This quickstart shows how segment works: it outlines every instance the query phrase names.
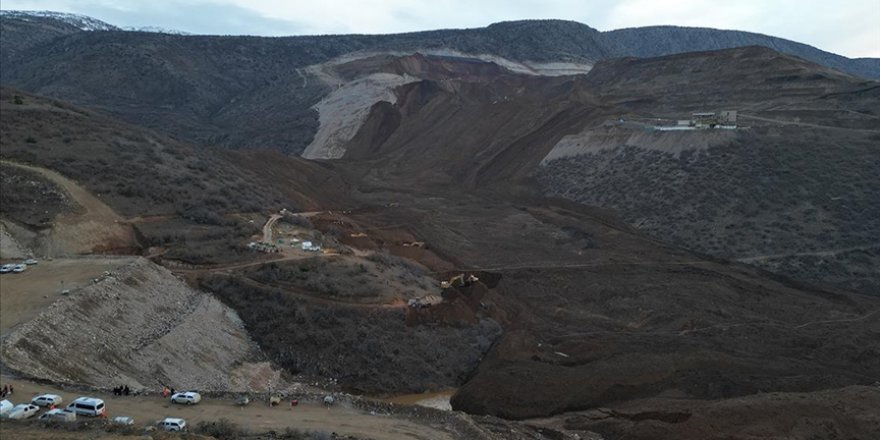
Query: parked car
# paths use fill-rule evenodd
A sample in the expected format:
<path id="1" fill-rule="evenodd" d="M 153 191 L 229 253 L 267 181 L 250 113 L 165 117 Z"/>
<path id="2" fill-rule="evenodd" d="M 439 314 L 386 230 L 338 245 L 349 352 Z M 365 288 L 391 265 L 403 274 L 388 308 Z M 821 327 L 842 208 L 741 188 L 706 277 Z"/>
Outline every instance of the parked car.
<path id="1" fill-rule="evenodd" d="M 0 273 L 9 273 L 13 271 L 14 267 L 14 265 L 12 264 L 2 264 L 4 265 L 0 266 Z"/>
<path id="2" fill-rule="evenodd" d="M 19 404 L 14 407 L 8 412 L 6 413 L 5 417 L 11 419 L 22 419 L 29 418 L 35 415 L 39 412 L 40 408 L 38 406 L 31 404 Z"/>
<path id="3" fill-rule="evenodd" d="M 117 416 L 112 419 L 112 423 L 114 424 L 121 425 L 133 425 L 134 423 L 134 418 L 129 416 Z"/>
<path id="4" fill-rule="evenodd" d="M 67 406 L 67 409 L 72 411 L 79 415 L 96 417 L 101 416 L 106 414 L 106 407 L 104 402 L 102 399 L 87 397 L 79 397 Z"/>
<path id="5" fill-rule="evenodd" d="M 174 418 L 168 417 L 156 423 L 158 428 L 167 431 L 185 431 L 187 425 L 185 420 L 180 418 Z"/>
<path id="6" fill-rule="evenodd" d="M 31 258 L 30 258 L 26 260 L 25 259 L 24 264 L 29 265 L 34 265 L 38 264 L 38 260 Z"/>
<path id="7" fill-rule="evenodd" d="M 0 400 L 0 416 L 3 416 L 11 410 L 14 406 L 9 400 Z"/>
<path id="8" fill-rule="evenodd" d="M 171 396 L 171 402 L 173 403 L 190 405 L 199 403 L 201 399 L 200 393 L 189 391 L 191 392 L 184 392 L 176 393 Z"/>
<path id="9" fill-rule="evenodd" d="M 25 271 L 27 267 L 26 266 L 25 264 L 16 264 L 13 268 L 13 273 L 20 273 Z"/>
<path id="10" fill-rule="evenodd" d="M 56 409 L 52 409 L 41 415 L 39 419 L 43 421 L 51 421 L 72 422 L 76 421 L 76 413 L 70 410 L 57 408 Z"/>
<path id="11" fill-rule="evenodd" d="M 51 394 L 45 394 L 34 397 L 31 402 L 31 403 L 35 405 L 43 407 L 47 407 L 53 405 L 60 405 L 63 401 L 62 397 L 57 395 Z"/>

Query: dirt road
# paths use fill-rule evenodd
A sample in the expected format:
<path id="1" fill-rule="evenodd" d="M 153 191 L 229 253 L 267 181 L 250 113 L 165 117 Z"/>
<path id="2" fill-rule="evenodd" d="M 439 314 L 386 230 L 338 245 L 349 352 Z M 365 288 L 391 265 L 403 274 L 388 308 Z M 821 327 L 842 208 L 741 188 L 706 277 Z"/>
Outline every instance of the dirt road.
<path id="1" fill-rule="evenodd" d="M 0 283 L 0 336 L 4 336 L 16 325 L 31 320 L 59 298 L 62 288 L 75 289 L 89 283 L 95 278 L 107 271 L 131 262 L 132 258 L 120 257 L 106 257 L 96 258 L 84 257 L 82 258 L 58 259 L 51 261 L 40 261 L 37 265 L 29 266 L 25 272 L 17 274 L 3 274 Z"/>
<path id="2" fill-rule="evenodd" d="M 246 407 L 235 406 L 231 399 L 218 399 L 204 398 L 200 404 L 192 406 L 173 405 L 166 399 L 156 396 L 135 396 L 121 397 L 98 393 L 84 393 L 89 396 L 102 398 L 106 402 L 109 417 L 126 415 L 134 417 L 137 426 L 142 426 L 168 416 L 184 418 L 189 424 L 194 425 L 200 421 L 214 421 L 225 418 L 243 427 L 256 432 L 272 430 L 282 430 L 288 427 L 301 430 L 332 432 L 381 440 L 452 440 L 452 436 L 441 428 L 418 423 L 398 417 L 385 415 L 374 415 L 358 409 L 335 406 L 329 409 L 317 403 L 301 403 L 297 406 L 283 405 L 273 408 L 267 406 L 265 402 L 254 402 Z M 3 384 L 13 384 L 16 392 L 10 397 L 15 404 L 26 402 L 33 396 L 41 393 L 50 392 L 61 395 L 66 404 L 83 393 L 71 393 L 52 386 L 46 386 L 2 376 Z"/>
<path id="3" fill-rule="evenodd" d="M 278 220 L 282 218 L 282 214 L 274 214 L 269 217 L 267 221 L 264 225 L 262 229 L 263 235 L 263 242 L 269 244 L 273 243 L 272 239 L 273 234 L 272 229 L 275 224 Z"/>
<path id="4" fill-rule="evenodd" d="M 820 129 L 833 130 L 837 130 L 856 131 L 873 133 L 880 132 L 880 130 L 850 128 L 830 126 L 796 121 L 791 121 L 769 118 L 740 113 L 739 118 L 749 119 L 783 125 L 793 125 Z"/>
<path id="5" fill-rule="evenodd" d="M 75 212 L 64 214 L 57 218 L 50 234 L 50 244 L 47 248 L 48 256 L 57 256 L 77 254 L 96 253 L 114 249 L 138 247 L 132 228 L 124 224 L 124 220 L 102 201 L 75 182 L 52 170 L 8 161 L 1 161 L 5 165 L 13 166 L 39 174 L 64 190 L 79 207 Z"/>
<path id="6" fill-rule="evenodd" d="M 876 249 L 880 248 L 880 243 L 876 243 L 871 245 L 858 246 L 818 251 L 800 252 L 783 254 L 763 255 L 741 258 L 736 259 L 737 262 L 750 263 L 758 261 L 771 260 L 793 257 L 800 256 L 813 256 L 824 257 L 833 256 L 844 253 Z"/>

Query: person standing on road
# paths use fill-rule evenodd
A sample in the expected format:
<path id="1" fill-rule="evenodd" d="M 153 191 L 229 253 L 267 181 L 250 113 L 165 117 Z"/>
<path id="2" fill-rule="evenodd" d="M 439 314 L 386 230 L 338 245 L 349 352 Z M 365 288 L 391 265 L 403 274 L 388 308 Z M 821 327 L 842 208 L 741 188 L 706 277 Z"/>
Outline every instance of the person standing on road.
<path id="1" fill-rule="evenodd" d="M 123 390 L 123 394 L 126 396 L 129 396 L 130 394 L 130 389 L 128 385 L 125 385 Z"/>

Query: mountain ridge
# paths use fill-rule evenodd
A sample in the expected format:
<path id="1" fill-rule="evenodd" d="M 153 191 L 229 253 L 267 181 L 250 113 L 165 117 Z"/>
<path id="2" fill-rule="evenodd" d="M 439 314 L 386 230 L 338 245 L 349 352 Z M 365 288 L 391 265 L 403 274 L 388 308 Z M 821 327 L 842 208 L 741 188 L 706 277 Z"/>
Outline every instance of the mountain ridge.
<path id="1" fill-rule="evenodd" d="M 571 20 L 548 19 L 502 21 L 476 28 L 442 29 L 390 34 L 340 34 L 279 36 L 262 38 L 320 38 L 331 39 L 348 38 L 353 39 L 422 38 L 427 37 L 442 44 L 458 45 L 466 42 L 459 41 L 463 35 L 466 39 L 490 41 L 497 39 L 498 33 L 515 34 L 515 39 L 505 34 L 504 43 L 518 48 L 505 55 L 521 61 L 576 60 L 596 61 L 609 58 L 625 56 L 650 57 L 683 52 L 721 49 L 754 45 L 765 46 L 852 74 L 872 78 L 880 78 L 880 58 L 850 58 L 791 40 L 753 32 L 696 27 L 671 26 L 666 25 L 624 28 L 607 31 L 600 31 L 586 24 Z M 46 11 L 0 11 L 0 17 L 21 19 L 33 14 L 38 17 L 73 22 L 93 22 L 102 24 L 84 30 L 143 31 L 182 35 L 190 35 L 181 31 L 168 31 L 155 26 L 121 28 L 87 16 Z M 533 59 L 523 58 L 531 48 Z M 544 49 L 542 54 L 533 49 Z M 235 35 L 226 37 L 252 37 Z"/>

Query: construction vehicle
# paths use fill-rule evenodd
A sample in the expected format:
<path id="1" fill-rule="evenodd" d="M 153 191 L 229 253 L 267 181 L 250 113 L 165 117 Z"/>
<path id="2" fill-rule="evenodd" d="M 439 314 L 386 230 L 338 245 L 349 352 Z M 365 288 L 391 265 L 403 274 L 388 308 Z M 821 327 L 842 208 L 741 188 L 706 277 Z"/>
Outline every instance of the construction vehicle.
<path id="1" fill-rule="evenodd" d="M 441 289 L 446 289 L 453 286 L 459 287 L 468 286 L 475 282 L 479 281 L 479 278 L 470 273 L 466 278 L 464 272 L 451 278 L 447 281 L 441 281 Z"/>

